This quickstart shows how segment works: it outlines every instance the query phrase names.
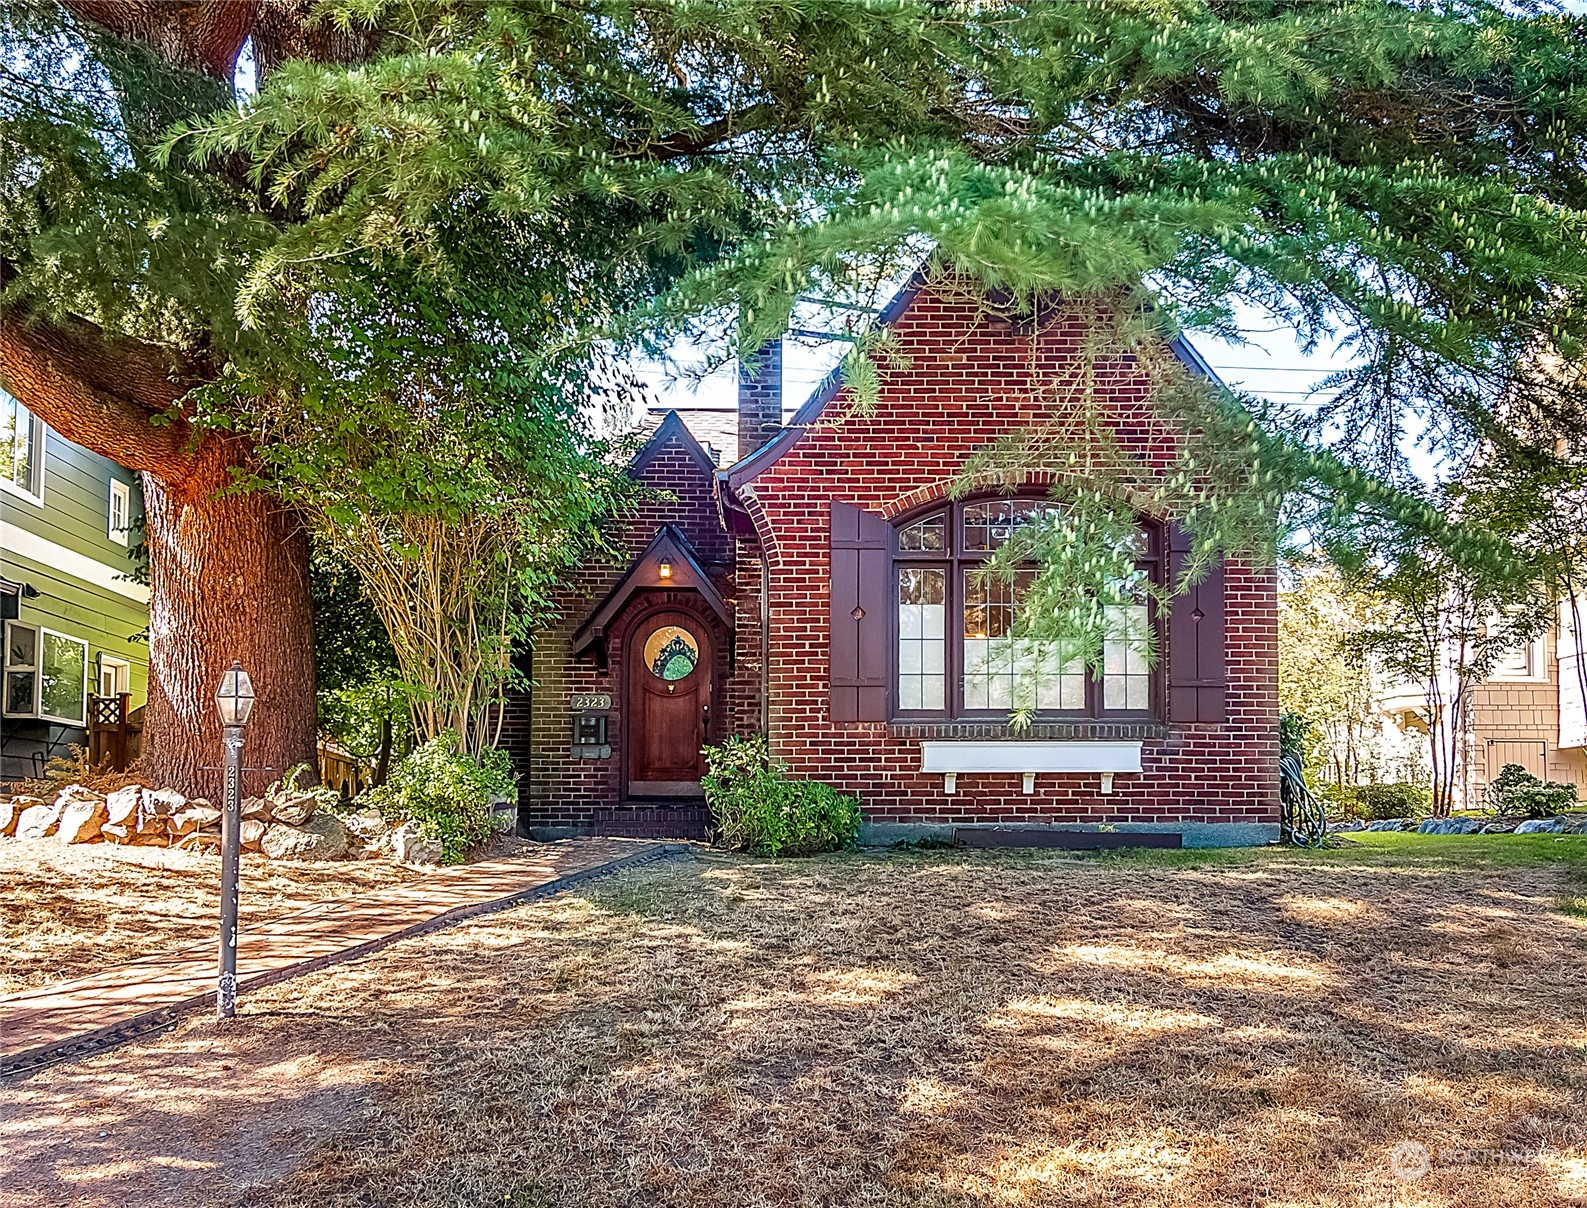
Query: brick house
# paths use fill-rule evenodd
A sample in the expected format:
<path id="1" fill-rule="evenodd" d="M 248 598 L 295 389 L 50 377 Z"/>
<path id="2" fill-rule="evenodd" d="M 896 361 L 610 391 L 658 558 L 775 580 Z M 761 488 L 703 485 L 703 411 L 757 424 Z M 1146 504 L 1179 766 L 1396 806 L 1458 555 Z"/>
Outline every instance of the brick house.
<path id="1" fill-rule="evenodd" d="M 1007 724 L 1020 651 L 1006 632 L 1016 610 L 1009 590 L 972 572 L 1012 527 L 1044 505 L 1050 478 L 951 499 L 948 491 L 968 457 L 991 442 L 1050 418 L 1042 385 L 1073 371 L 1087 326 L 1072 313 L 1035 328 L 1008 323 L 920 276 L 884 312 L 902 358 L 882 372 L 877 406 L 845 417 L 843 385 L 834 377 L 784 423 L 779 344 L 740 371 L 736 446 L 718 460 L 677 412 L 666 415 L 630 470 L 656 493 L 627 527 L 626 561 L 587 568 L 562 601 L 562 620 L 540 634 L 526 668 L 536 686 L 510 703 L 504 739 L 521 773 L 520 826 L 528 834 L 704 835 L 700 744 L 760 731 L 794 775 L 822 779 L 860 797 L 868 842 L 947 835 L 953 828 L 1000 825 L 1179 832 L 1187 845 L 1263 842 L 1278 836 L 1275 574 L 1226 564 L 1164 611 L 1142 603 L 1139 622 L 1157 627 L 1161 657 L 1154 667 L 1121 643 L 1098 678 L 1081 669 L 1042 677 L 1036 723 L 1017 733 Z M 1144 463 L 1166 465 L 1169 453 L 1144 435 L 1145 380 L 1125 369 L 1099 388 L 1098 414 Z M 1141 517 L 1141 567 L 1161 581 L 1184 553 L 1178 529 Z M 1186 344 L 1173 350 L 1195 372 L 1210 372 Z"/>

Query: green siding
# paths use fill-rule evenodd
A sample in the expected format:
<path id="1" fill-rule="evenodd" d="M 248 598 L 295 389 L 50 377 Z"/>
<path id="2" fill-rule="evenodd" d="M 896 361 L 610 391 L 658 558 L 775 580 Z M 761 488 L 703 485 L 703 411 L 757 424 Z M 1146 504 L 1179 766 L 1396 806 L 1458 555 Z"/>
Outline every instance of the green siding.
<path id="1" fill-rule="evenodd" d="M 19 620 L 44 627 L 89 642 L 90 675 L 89 692 L 97 690 L 97 656 L 103 652 L 130 662 L 130 687 L 134 708 L 146 700 L 148 669 L 148 645 L 141 637 L 149 622 L 146 605 L 62 573 L 6 550 L 0 557 L 0 573 L 6 578 L 28 584 L 40 592 L 37 597 L 20 600 Z"/>
<path id="2" fill-rule="evenodd" d="M 42 507 L 6 490 L 0 490 L 0 519 L 120 570 L 129 569 L 128 548 L 109 538 L 109 481 L 114 478 L 131 486 L 131 517 L 134 521 L 142 515 L 141 488 L 138 475 L 47 430 L 43 499 Z M 138 540 L 135 525 L 132 541 Z"/>
<path id="3" fill-rule="evenodd" d="M 110 568 L 115 575 L 129 575 L 133 566 L 128 549 L 109 538 L 109 482 L 113 478 L 131 485 L 131 517 L 134 521 L 143 514 L 138 475 L 48 432 L 42 506 L 0 489 L 0 520 Z M 148 625 L 147 605 L 12 548 L 0 548 L 0 576 L 36 588 L 38 596 L 21 600 L 18 618 L 89 642 L 89 691 L 97 690 L 97 658 L 102 652 L 130 662 L 130 687 L 135 708 L 147 699 L 148 647 L 142 636 Z M 138 541 L 135 524 L 131 540 Z"/>

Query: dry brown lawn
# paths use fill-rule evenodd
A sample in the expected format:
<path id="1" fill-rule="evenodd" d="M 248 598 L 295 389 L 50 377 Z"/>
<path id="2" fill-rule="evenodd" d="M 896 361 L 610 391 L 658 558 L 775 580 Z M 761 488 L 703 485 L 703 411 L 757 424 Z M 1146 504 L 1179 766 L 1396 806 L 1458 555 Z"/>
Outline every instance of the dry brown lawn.
<path id="1" fill-rule="evenodd" d="M 219 864 L 217 858 L 179 850 L 99 844 L 66 847 L 52 839 L 25 842 L 0 838 L 0 996 L 95 972 L 139 957 L 214 939 L 219 898 Z M 287 864 L 244 854 L 242 873 L 246 891 L 239 896 L 239 911 L 244 925 L 292 912 L 320 900 L 360 892 L 416 875 L 414 871 L 386 861 Z"/>
<path id="2" fill-rule="evenodd" d="M 713 855 L 677 860 L 394 946 L 364 960 L 249 995 L 233 1026 L 195 1018 L 170 1035 L 37 1075 L 0 1092 L 0 1183 L 6 1204 L 331 1206 L 770 1205 L 1090 1206 L 1549 1206 L 1587 1200 L 1587 921 L 1578 915 L 1587 838 L 1505 850 L 1543 854 L 1460 866 L 1383 836 L 1387 850 L 1079 860 L 979 853 L 883 854 L 773 863 Z"/>

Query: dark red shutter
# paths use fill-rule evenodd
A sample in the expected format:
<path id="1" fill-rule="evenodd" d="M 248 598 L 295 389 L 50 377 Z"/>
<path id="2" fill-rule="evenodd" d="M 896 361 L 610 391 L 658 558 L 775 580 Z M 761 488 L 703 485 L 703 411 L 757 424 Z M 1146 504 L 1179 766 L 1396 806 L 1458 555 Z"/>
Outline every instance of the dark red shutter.
<path id="1" fill-rule="evenodd" d="M 833 721 L 886 721 L 890 672 L 889 646 L 890 566 L 890 526 L 884 517 L 844 503 L 831 503 L 830 645 L 830 716 Z"/>
<path id="2" fill-rule="evenodd" d="M 1167 650 L 1170 721 L 1177 723 L 1222 723 L 1226 716 L 1225 700 L 1227 685 L 1225 648 L 1226 640 L 1225 572 L 1221 560 L 1198 584 L 1173 597 L 1169 611 Z M 1191 547 L 1190 534 L 1176 525 L 1170 528 L 1170 582 L 1176 584 Z"/>

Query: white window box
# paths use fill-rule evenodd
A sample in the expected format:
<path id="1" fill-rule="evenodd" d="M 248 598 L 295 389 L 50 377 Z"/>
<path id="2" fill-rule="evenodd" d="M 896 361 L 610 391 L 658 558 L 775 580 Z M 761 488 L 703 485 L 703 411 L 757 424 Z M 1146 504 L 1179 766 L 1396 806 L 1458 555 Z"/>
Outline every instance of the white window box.
<path id="1" fill-rule="evenodd" d="M 1094 773 L 1102 775 L 1101 792 L 1111 794 L 1113 775 L 1141 772 L 1141 741 L 996 741 L 978 742 L 956 741 L 928 741 L 921 743 L 921 772 L 944 775 L 944 793 L 951 795 L 956 792 L 956 775 L 969 773 L 1016 774 L 1023 776 L 1023 792 L 1033 794 L 1036 775 L 1046 773 Z"/>

